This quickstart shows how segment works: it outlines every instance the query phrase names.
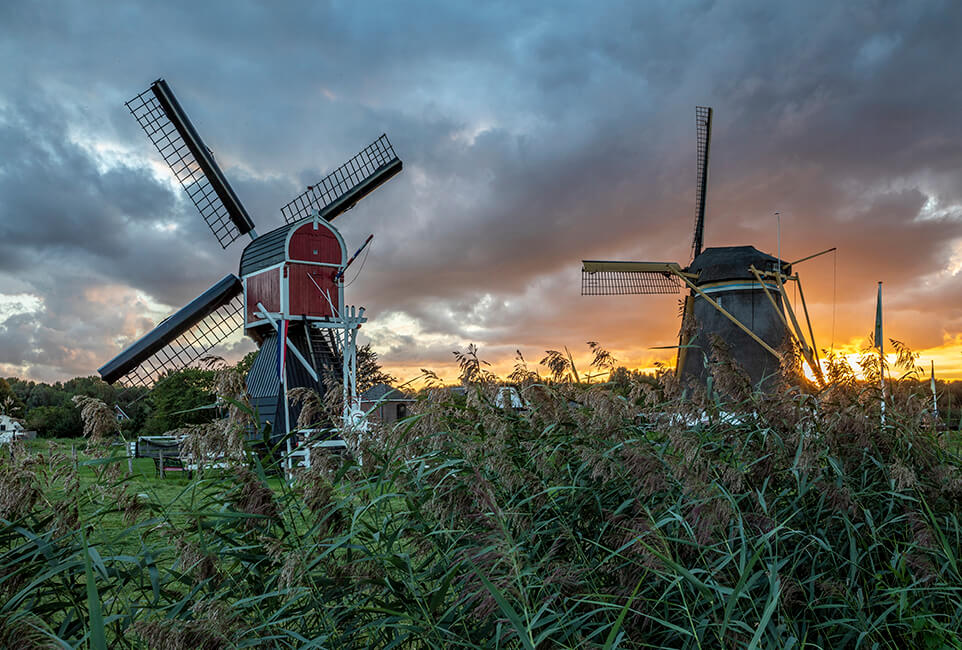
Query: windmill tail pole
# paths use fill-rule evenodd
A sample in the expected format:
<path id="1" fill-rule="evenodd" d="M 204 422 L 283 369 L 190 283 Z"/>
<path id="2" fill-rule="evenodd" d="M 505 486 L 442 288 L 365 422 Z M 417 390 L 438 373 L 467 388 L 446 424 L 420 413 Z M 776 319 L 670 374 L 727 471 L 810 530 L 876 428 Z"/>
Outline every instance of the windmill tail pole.
<path id="1" fill-rule="evenodd" d="M 368 245 L 373 239 L 374 235 L 372 233 L 352 256 L 345 265 L 334 277 L 335 282 L 339 281 L 344 275 L 347 269 L 356 259 L 360 254 Z"/>

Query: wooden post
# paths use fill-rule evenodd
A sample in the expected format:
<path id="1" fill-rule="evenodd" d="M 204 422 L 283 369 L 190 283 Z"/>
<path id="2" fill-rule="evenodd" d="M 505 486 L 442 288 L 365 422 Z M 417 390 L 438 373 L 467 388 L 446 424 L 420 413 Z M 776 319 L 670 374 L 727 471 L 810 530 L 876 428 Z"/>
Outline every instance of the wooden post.
<path id="1" fill-rule="evenodd" d="M 813 351 L 816 363 L 820 366 L 820 360 L 809 315 L 801 283 L 800 278 L 796 278 L 796 283 L 803 306 L 804 313 L 806 320 Z"/>
<path id="2" fill-rule="evenodd" d="M 675 376 L 680 379 L 687 356 L 687 352 L 690 342 L 690 337 L 686 336 L 680 343 L 677 356 Z M 685 327 L 692 317 L 693 319 L 694 299 L 693 293 L 689 293 L 689 295 L 685 297 L 681 327 L 683 335 L 685 334 Z"/>
<path id="3" fill-rule="evenodd" d="M 774 300 L 758 270 L 752 265 L 748 268 L 754 275 L 759 283 L 764 293 L 772 305 L 776 313 L 784 325 L 786 329 L 790 331 L 790 326 L 782 310 Z"/>

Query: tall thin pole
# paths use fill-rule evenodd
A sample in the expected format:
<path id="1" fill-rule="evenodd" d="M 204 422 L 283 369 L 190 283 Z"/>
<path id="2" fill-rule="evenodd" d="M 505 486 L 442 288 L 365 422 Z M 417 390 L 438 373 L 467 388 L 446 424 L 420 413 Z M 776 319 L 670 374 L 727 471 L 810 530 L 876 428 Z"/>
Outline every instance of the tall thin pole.
<path id="1" fill-rule="evenodd" d="M 344 307 L 342 311 L 344 322 L 344 327 L 342 353 L 342 417 L 343 425 L 346 429 L 350 427 L 350 416 L 349 387 L 351 343 L 350 330 L 354 309 L 353 307 Z"/>
<path id="2" fill-rule="evenodd" d="M 930 380 L 933 399 L 933 410 L 934 416 L 937 421 L 939 416 L 938 411 L 936 384 L 934 374 L 934 360 L 931 360 L 931 380 Z"/>
<path id="3" fill-rule="evenodd" d="M 879 354 L 880 374 L 881 402 L 881 424 L 885 426 L 885 403 L 886 399 L 885 390 L 885 376 L 884 341 L 882 319 L 882 282 L 878 281 L 878 288 L 877 306 L 875 336 L 875 342 L 878 347 Z"/>
<path id="4" fill-rule="evenodd" d="M 289 481 L 293 473 L 292 464 L 292 452 L 290 414 L 288 390 L 288 384 L 286 367 L 286 363 L 282 363 L 281 372 L 283 387 L 284 411 L 286 434 L 286 448 L 287 458 L 286 462 L 287 470 L 287 478 Z M 279 345 L 286 345 L 286 337 L 279 336 Z M 281 320 L 281 327 L 285 328 L 285 322 Z"/>
<path id="5" fill-rule="evenodd" d="M 777 249 L 778 267 L 777 272 L 781 274 L 782 266 L 782 259 L 780 245 L 780 212 L 774 212 L 774 216 L 776 216 L 777 232 Z"/>

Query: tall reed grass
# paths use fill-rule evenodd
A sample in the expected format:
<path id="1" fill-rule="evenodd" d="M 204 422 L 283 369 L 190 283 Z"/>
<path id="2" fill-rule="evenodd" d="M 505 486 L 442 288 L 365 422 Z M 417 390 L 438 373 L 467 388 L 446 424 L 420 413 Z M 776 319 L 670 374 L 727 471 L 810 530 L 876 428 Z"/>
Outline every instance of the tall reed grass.
<path id="1" fill-rule="evenodd" d="M 56 452 L 4 454 L 0 471 L 0 647 L 279 648 L 616 648 L 961 648 L 962 579 L 960 575 L 962 464 L 929 414 L 925 397 L 891 386 L 885 426 L 880 426 L 878 390 L 848 377 L 837 359 L 831 387 L 816 394 L 787 379 L 776 393 L 755 393 L 719 350 L 713 381 L 705 391 L 684 391 L 666 374 L 654 382 L 623 376 L 619 383 L 543 382 L 532 372 L 518 374 L 524 409 L 498 407 L 499 383 L 470 352 L 464 394 L 437 387 L 425 392 L 409 419 L 350 440 L 352 455 L 326 457 L 290 484 L 277 480 L 272 463 L 248 451 L 232 470 L 186 482 L 175 506 L 139 497 L 122 460 L 101 453 L 81 462 L 80 472 L 98 469 L 82 487 L 71 459 Z"/>

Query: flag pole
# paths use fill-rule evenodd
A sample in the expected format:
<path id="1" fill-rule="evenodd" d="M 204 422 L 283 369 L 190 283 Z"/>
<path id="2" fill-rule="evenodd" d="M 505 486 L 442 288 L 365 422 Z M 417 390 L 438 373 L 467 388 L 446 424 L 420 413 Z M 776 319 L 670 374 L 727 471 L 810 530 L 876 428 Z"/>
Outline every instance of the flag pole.
<path id="1" fill-rule="evenodd" d="M 882 282 L 878 281 L 878 290 L 875 335 L 875 342 L 878 347 L 880 368 L 881 408 L 881 425 L 885 426 L 885 375 L 884 341 L 882 319 Z"/>

